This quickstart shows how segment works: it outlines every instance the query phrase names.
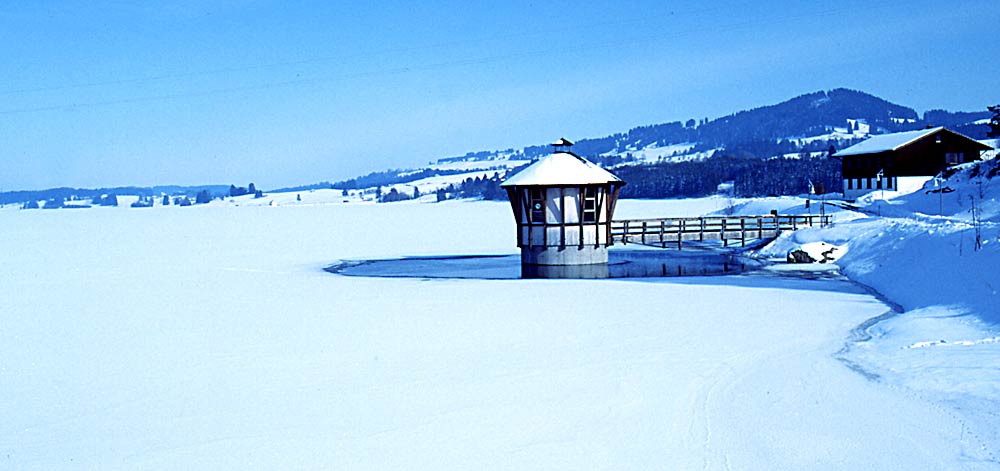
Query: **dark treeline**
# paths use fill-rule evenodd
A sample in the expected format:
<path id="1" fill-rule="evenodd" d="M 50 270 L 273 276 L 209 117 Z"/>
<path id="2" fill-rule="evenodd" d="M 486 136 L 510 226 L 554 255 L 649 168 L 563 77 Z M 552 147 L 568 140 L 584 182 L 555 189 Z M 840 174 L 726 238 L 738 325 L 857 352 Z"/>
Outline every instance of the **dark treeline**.
<path id="1" fill-rule="evenodd" d="M 495 173 L 490 177 L 486 176 L 466 179 L 458 186 L 458 196 L 465 198 L 475 198 L 480 197 L 486 200 L 492 200 L 499 201 L 508 199 L 506 192 L 499 186 L 502 181 L 499 173 Z"/>
<path id="2" fill-rule="evenodd" d="M 251 194 L 256 198 L 263 198 L 263 191 L 256 188 L 255 184 L 251 182 L 247 187 L 238 187 L 234 185 L 231 185 L 228 192 L 228 196 L 232 197 L 236 197 Z"/>
<path id="3" fill-rule="evenodd" d="M 828 158 L 824 152 L 824 157 L 809 157 L 807 153 L 797 158 L 751 159 L 734 156 L 715 157 L 699 161 L 675 162 L 644 165 L 624 165 L 610 170 L 627 183 L 622 190 L 621 196 L 625 198 L 677 198 L 706 196 L 718 193 L 720 184 L 732 182 L 735 196 L 746 197 L 792 195 L 808 194 L 812 183 L 815 193 L 839 192 L 841 187 L 841 165 L 839 160 Z M 437 201 L 456 198 L 481 198 L 487 200 L 507 200 L 507 194 L 500 186 L 501 182 L 516 171 L 512 171 L 502 177 L 499 173 L 466 179 L 457 186 L 453 185 L 437 190 Z"/>
<path id="4" fill-rule="evenodd" d="M 778 158 L 763 160 L 726 156 L 697 161 L 619 167 L 613 171 L 627 183 L 620 195 L 625 198 L 674 198 L 707 196 L 717 193 L 719 185 L 726 182 L 733 182 L 735 196 L 748 197 L 808 194 L 811 181 L 817 193 L 839 191 L 841 184 L 840 161 L 823 157 L 786 159 Z"/>
<path id="5" fill-rule="evenodd" d="M 462 198 L 481 199 L 493 201 L 504 201 L 508 199 L 506 191 L 501 188 L 500 184 L 503 180 L 497 171 L 491 177 L 485 174 L 481 177 L 467 178 L 457 185 L 451 184 L 443 188 L 439 188 L 436 192 L 436 200 L 439 202 L 451 199 Z M 508 171 L 506 175 L 512 174 Z"/>
<path id="6" fill-rule="evenodd" d="M 360 189 L 383 186 L 388 186 L 398 184 L 403 184 L 430 177 L 454 175 L 468 172 L 468 170 L 436 169 L 424 169 L 416 171 L 391 170 L 378 172 L 373 172 L 366 175 L 330 184 L 330 188 L 347 189 Z"/>
<path id="7" fill-rule="evenodd" d="M 167 185 L 165 186 L 143 187 L 120 187 L 91 189 L 63 187 L 41 190 L 12 191 L 0 193 L 0 204 L 22 203 L 29 201 L 53 200 L 58 201 L 69 201 L 85 199 L 97 199 L 106 196 L 126 196 L 131 195 L 143 197 L 158 197 L 163 194 L 192 196 L 203 190 L 214 195 L 225 195 L 228 191 L 229 187 L 222 185 L 187 186 Z"/>

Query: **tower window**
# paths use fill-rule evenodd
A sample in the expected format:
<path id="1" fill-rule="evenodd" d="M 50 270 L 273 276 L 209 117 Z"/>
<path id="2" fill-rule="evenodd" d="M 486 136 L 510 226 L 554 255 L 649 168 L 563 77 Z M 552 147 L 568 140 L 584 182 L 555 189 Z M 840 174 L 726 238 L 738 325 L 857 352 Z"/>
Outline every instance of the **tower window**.
<path id="1" fill-rule="evenodd" d="M 545 202 L 544 197 L 545 193 L 543 189 L 529 189 L 530 221 L 534 223 L 545 223 Z"/>
<path id="2" fill-rule="evenodd" d="M 583 189 L 583 205 L 582 222 L 597 222 L 597 200 L 598 188 L 588 187 Z"/>

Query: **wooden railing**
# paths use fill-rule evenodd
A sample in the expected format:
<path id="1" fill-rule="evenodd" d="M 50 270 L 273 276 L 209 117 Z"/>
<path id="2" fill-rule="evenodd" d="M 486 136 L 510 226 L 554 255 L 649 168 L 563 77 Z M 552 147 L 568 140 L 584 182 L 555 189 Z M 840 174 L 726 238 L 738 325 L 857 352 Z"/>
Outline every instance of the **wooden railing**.
<path id="1" fill-rule="evenodd" d="M 646 219 L 611 221 L 611 235 L 614 242 L 639 244 L 663 247 L 674 246 L 681 250 L 685 241 L 721 240 L 727 247 L 730 241 L 739 241 L 741 246 L 745 246 L 747 240 L 774 238 L 783 230 L 794 230 L 804 227 L 829 225 L 831 220 L 829 215 L 778 215 L 773 214 L 761 216 L 742 216 Z"/>

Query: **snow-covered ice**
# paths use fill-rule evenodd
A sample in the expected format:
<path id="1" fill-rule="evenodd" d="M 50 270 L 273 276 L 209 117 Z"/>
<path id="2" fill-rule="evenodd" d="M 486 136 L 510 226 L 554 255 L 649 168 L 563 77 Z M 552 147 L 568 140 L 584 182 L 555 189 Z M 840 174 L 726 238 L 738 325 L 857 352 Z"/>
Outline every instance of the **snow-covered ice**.
<path id="1" fill-rule="evenodd" d="M 643 280 L 434 280 L 343 277 L 321 270 L 337 260 L 425 255 L 516 253 L 513 218 L 507 203 L 305 204 L 301 204 L 254 206 L 219 202 L 197 207 L 105 208 L 71 211 L 0 211 L 4 250 L 0 269 L 0 469 L 695 469 L 996 469 L 995 418 L 963 415 L 927 384 L 925 368 L 935 368 L 935 353 L 996 346 L 976 327 L 945 337 L 948 345 L 923 345 L 921 335 L 892 338 L 904 349 L 872 342 L 869 350 L 854 348 L 858 361 L 902 361 L 898 371 L 873 382 L 836 358 L 857 325 L 890 309 L 859 286 L 843 281 L 756 276 Z M 723 209 L 730 201 L 715 198 L 691 201 L 621 201 L 618 217 L 701 214 Z M 983 377 L 982 384 L 967 387 L 993 403 L 997 381 Z M 817 232 L 804 232 L 802 243 L 825 239 Z M 869 253 L 852 245 L 842 260 Z"/>

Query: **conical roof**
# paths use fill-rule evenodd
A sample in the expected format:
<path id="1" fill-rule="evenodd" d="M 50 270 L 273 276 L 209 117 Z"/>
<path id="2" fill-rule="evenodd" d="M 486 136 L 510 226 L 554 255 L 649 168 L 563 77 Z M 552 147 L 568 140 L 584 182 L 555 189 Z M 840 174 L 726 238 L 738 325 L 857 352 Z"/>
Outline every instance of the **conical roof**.
<path id="1" fill-rule="evenodd" d="M 500 187 L 523 186 L 570 186 L 615 183 L 622 183 L 622 180 L 611 173 L 588 161 L 569 152 L 556 152 L 538 160 L 502 183 Z"/>

